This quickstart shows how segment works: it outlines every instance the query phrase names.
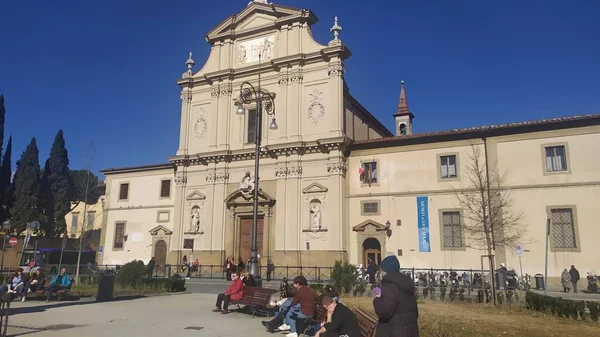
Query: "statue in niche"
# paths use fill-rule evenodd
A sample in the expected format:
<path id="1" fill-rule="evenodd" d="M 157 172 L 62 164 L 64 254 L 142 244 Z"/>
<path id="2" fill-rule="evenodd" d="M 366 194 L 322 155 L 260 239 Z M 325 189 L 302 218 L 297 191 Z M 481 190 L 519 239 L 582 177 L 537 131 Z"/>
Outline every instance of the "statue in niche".
<path id="1" fill-rule="evenodd" d="M 254 190 L 254 183 L 252 180 L 251 175 L 249 171 L 246 171 L 240 183 L 239 189 L 243 195 L 243 196 L 247 198 L 251 196 L 251 195 Z"/>
<path id="2" fill-rule="evenodd" d="M 313 200 L 311 203 L 310 207 L 311 221 L 311 225 L 313 230 L 317 230 L 321 229 L 321 221 L 322 219 L 320 207 L 321 204 L 319 200 Z"/>
<path id="3" fill-rule="evenodd" d="M 197 232 L 196 233 L 200 231 L 200 215 L 199 208 L 198 206 L 194 206 L 192 209 L 191 222 L 190 231 L 195 232 Z"/>

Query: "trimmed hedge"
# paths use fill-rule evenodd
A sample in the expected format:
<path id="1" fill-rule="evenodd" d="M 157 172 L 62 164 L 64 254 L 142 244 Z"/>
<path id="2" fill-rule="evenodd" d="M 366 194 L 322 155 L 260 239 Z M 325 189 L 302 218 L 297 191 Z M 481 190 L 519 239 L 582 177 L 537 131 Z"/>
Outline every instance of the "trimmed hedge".
<path id="1" fill-rule="evenodd" d="M 598 322 L 600 311 L 600 302 L 594 301 L 571 300 L 558 297 L 547 296 L 531 292 L 527 292 L 525 297 L 526 307 L 531 310 L 542 312 L 550 313 L 556 316 L 570 318 L 574 319 L 589 320 L 596 323 Z"/>

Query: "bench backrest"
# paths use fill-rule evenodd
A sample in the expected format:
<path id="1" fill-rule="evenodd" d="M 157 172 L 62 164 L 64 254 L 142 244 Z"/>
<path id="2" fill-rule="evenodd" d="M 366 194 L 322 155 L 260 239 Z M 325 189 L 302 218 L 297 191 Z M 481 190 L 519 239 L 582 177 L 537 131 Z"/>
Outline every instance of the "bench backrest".
<path id="1" fill-rule="evenodd" d="M 376 326 L 378 322 L 377 318 L 373 316 L 365 311 L 361 309 L 355 309 L 355 314 L 359 327 L 361 331 L 361 335 L 364 337 L 370 337 L 374 336 L 375 332 Z"/>

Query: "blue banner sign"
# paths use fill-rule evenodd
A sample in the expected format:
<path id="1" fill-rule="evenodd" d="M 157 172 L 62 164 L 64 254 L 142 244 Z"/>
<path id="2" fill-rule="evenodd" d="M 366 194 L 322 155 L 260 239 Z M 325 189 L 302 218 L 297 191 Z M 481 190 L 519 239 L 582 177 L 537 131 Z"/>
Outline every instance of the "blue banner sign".
<path id="1" fill-rule="evenodd" d="M 430 243 L 429 215 L 428 212 L 428 196 L 417 196 L 418 224 L 419 248 L 419 252 L 431 252 Z"/>

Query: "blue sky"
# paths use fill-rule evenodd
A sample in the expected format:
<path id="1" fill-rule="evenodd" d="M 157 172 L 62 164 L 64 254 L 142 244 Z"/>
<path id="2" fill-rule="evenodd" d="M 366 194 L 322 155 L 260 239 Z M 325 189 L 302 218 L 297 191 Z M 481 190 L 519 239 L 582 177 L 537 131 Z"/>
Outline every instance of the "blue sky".
<path id="1" fill-rule="evenodd" d="M 415 1 L 279 0 L 275 3 L 312 9 L 320 21 L 313 27 L 313 36 L 322 44 L 332 39 L 329 30 L 336 14 L 343 29 L 341 38 L 354 54 L 347 62 L 346 78 L 352 94 L 389 128 L 393 130 L 393 119 L 402 78 L 406 81 L 409 105 L 415 116 L 415 132 L 420 132 L 600 112 L 600 1 L 570 1 Z M 9 1 L 3 4 L 0 25 L 0 93 L 5 95 L 7 112 L 5 135 L 13 135 L 13 163 L 17 160 L 32 136 L 37 137 L 42 165 L 46 159 L 54 136 L 59 128 L 64 129 L 72 168 L 83 168 L 82 147 L 92 141 L 96 147 L 93 169 L 161 163 L 177 151 L 180 115 L 179 87 L 173 82 L 184 70 L 188 52 L 193 51 L 198 70 L 208 57 L 210 48 L 203 36 L 226 17 L 242 10 L 249 0 L 205 1 L 119 0 L 87 1 Z"/>

